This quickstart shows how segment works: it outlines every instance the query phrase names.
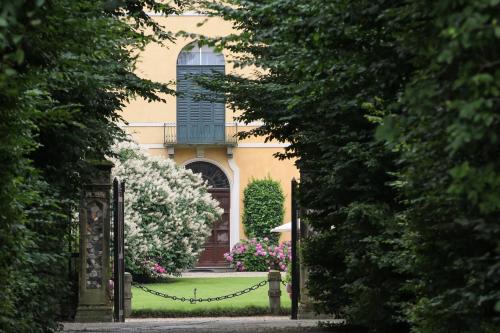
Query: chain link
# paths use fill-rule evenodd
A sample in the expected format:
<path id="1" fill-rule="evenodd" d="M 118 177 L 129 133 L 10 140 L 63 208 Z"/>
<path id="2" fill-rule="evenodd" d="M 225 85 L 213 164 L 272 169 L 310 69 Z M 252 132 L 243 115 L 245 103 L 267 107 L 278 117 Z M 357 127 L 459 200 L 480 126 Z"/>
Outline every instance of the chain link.
<path id="1" fill-rule="evenodd" d="M 176 296 L 175 295 L 171 295 L 151 289 L 143 285 L 139 284 L 135 282 L 132 282 L 132 285 L 148 293 L 161 297 L 173 300 L 174 301 L 189 302 L 192 304 L 204 302 L 208 302 L 219 301 L 228 299 L 240 296 L 258 289 L 269 282 L 265 280 L 254 285 L 239 291 L 229 294 L 221 296 L 204 298 L 197 298 L 193 297 L 189 298 Z"/>

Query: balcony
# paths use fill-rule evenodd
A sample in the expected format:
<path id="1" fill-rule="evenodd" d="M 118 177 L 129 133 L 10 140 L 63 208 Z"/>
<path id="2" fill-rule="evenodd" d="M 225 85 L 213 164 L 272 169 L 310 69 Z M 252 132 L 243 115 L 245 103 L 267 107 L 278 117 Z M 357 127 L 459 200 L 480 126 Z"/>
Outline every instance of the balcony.
<path id="1" fill-rule="evenodd" d="M 164 145 L 168 147 L 177 146 L 196 146 L 200 145 L 215 146 L 226 146 L 231 147 L 237 145 L 238 141 L 237 135 L 238 131 L 238 127 L 237 123 L 216 124 L 212 123 L 192 123 L 188 124 L 170 123 L 164 123 Z"/>

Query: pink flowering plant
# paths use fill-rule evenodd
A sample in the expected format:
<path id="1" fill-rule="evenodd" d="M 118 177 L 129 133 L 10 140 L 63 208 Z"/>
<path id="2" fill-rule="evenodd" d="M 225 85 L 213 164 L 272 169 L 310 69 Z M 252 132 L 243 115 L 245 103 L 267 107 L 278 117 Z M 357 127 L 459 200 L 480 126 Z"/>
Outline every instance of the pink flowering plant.
<path id="1" fill-rule="evenodd" d="M 267 237 L 260 241 L 254 238 L 250 240 L 244 240 L 236 244 L 230 252 L 224 254 L 225 259 L 230 263 L 230 265 L 238 271 L 268 271 L 272 269 L 282 271 L 286 271 L 289 263 L 291 260 L 291 246 L 290 242 L 284 242 L 278 245 L 274 245 Z"/>
<path id="2" fill-rule="evenodd" d="M 140 272 L 136 272 L 136 276 L 133 277 L 142 282 L 158 279 L 165 278 L 172 274 L 172 272 L 168 272 L 167 269 L 155 260 L 147 259 L 141 262 L 140 269 L 139 267 Z"/>

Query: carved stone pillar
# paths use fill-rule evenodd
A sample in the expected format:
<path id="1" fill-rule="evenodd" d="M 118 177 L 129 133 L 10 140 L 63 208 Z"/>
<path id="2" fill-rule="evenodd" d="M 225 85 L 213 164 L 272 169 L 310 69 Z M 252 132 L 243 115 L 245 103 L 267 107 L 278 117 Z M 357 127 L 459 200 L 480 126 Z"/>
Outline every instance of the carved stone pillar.
<path id="1" fill-rule="evenodd" d="M 80 204 L 79 218 L 80 228 L 80 263 L 79 286 L 79 300 L 75 322 L 111 322 L 113 318 L 109 282 L 111 274 L 110 267 L 110 209 L 111 175 L 112 162 L 106 161 L 89 162 L 91 171 L 89 178 L 84 186 Z"/>

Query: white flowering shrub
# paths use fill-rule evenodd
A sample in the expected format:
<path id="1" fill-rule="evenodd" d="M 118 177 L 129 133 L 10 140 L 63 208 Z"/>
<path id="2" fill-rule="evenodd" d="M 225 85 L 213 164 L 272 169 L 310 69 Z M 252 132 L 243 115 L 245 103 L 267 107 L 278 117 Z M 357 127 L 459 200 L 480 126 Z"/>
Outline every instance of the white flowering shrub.
<path id="1" fill-rule="evenodd" d="M 125 258 L 127 270 L 138 276 L 155 277 L 167 274 L 177 274 L 184 269 L 192 267 L 201 251 L 204 243 L 210 232 L 212 223 L 222 214 L 222 210 L 207 191 L 207 186 L 200 176 L 176 164 L 171 160 L 149 155 L 133 142 L 122 142 L 115 145 L 114 151 L 118 156 L 110 160 L 115 164 L 113 175 L 126 182 L 125 201 Z"/>

